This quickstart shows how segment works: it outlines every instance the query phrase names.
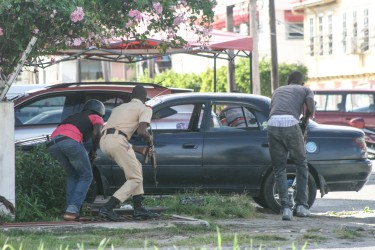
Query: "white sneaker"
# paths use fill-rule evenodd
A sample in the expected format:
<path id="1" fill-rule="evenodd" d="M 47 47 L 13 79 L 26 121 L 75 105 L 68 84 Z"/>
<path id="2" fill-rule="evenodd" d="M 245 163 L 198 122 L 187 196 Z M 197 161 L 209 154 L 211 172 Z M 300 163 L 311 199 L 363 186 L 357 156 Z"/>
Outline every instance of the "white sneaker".
<path id="1" fill-rule="evenodd" d="M 296 209 L 296 216 L 299 217 L 306 217 L 310 216 L 310 211 L 302 205 L 298 205 Z"/>
<path id="2" fill-rule="evenodd" d="M 282 211 L 282 220 L 286 220 L 290 221 L 292 219 L 293 215 L 293 213 L 291 209 L 289 208 L 283 208 Z"/>

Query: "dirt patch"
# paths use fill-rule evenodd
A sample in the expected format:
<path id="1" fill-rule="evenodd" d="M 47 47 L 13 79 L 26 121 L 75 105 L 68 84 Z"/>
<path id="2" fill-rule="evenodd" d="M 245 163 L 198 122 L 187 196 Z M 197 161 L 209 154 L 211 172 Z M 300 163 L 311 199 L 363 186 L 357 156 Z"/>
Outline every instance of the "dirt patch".
<path id="1" fill-rule="evenodd" d="M 273 235 L 285 239 L 278 242 L 277 248 L 273 243 L 262 242 L 262 249 L 291 249 L 293 244 L 297 249 L 301 249 L 306 242 L 307 245 L 305 249 L 346 248 L 353 248 L 375 246 L 375 212 L 370 212 L 358 211 L 338 213 L 313 213 L 310 217 L 306 218 L 293 217 L 293 221 L 281 221 L 281 215 L 268 212 L 259 208 L 260 218 L 248 220 L 239 219 L 233 220 L 224 220 L 216 222 L 222 226 L 233 232 L 246 232 L 259 238 L 265 235 Z"/>
<path id="2" fill-rule="evenodd" d="M 368 247 L 367 249 L 375 248 L 375 214 L 372 210 L 366 211 L 335 212 L 321 213 L 314 213 L 308 218 L 293 217 L 292 221 L 282 221 L 281 216 L 273 213 L 268 210 L 257 207 L 259 217 L 254 219 L 228 219 L 209 222 L 188 217 L 176 216 L 169 216 L 164 219 L 147 221 L 110 222 L 90 223 L 76 223 L 53 225 L 28 225 L 25 229 L 31 230 L 55 232 L 59 231 L 63 232 L 74 231 L 78 233 L 83 231 L 96 230 L 99 228 L 116 229 L 139 229 L 123 237 L 137 239 L 147 239 L 148 241 L 160 246 L 158 249 L 172 249 L 174 245 L 182 240 L 188 241 L 203 235 L 210 236 L 216 238 L 216 234 L 214 230 L 194 230 L 184 233 L 183 230 L 176 234 L 169 230 L 157 230 L 164 228 L 175 228 L 176 225 L 186 225 L 196 227 L 205 228 L 211 225 L 219 225 L 221 235 L 229 235 L 233 238 L 234 234 L 241 235 L 245 235 L 254 240 L 252 244 L 240 244 L 240 249 L 278 249 L 282 250 L 291 249 L 334 249 Z M 223 245 L 222 249 L 234 250 L 232 242 L 229 244 Z M 206 249 L 217 249 L 217 245 L 201 245 Z M 193 247 L 177 245 L 177 249 L 193 249 Z M 127 249 L 118 246 L 114 249 Z M 5 227 L 1 230 L 7 230 Z"/>

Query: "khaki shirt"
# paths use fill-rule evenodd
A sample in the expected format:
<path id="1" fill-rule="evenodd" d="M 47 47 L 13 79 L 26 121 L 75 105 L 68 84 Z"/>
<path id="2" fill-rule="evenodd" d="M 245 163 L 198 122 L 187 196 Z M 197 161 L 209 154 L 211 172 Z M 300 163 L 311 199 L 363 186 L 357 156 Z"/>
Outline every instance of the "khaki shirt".
<path id="1" fill-rule="evenodd" d="M 152 115 L 152 109 L 137 99 L 132 99 L 129 103 L 125 103 L 118 106 L 113 109 L 110 116 L 108 120 L 103 128 L 103 131 L 110 128 L 114 128 L 120 130 L 126 134 L 128 138 L 132 138 L 131 137 L 138 127 L 140 122 L 145 122 L 150 124 Z"/>

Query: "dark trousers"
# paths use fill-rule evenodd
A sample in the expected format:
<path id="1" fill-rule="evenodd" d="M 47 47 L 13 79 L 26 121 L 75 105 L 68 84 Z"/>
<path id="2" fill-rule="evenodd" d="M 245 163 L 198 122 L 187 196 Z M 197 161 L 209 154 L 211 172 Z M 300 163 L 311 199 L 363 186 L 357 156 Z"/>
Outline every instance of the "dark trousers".
<path id="1" fill-rule="evenodd" d="M 276 188 L 278 189 L 280 201 L 282 208 L 291 207 L 292 203 L 289 197 L 288 192 L 287 174 L 286 171 L 288 155 L 297 168 L 296 175 L 296 187 L 297 191 L 295 201 L 296 205 L 302 205 L 308 208 L 308 170 L 306 156 L 305 145 L 303 135 L 299 125 L 295 125 L 290 127 L 279 127 L 267 126 L 269 147 L 275 178 Z"/>

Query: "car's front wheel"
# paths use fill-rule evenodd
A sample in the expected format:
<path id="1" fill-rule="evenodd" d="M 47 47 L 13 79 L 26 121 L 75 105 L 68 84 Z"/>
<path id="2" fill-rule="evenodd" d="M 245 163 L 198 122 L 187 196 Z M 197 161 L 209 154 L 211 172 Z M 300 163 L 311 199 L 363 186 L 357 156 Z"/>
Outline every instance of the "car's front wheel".
<path id="1" fill-rule="evenodd" d="M 264 208 L 269 208 L 267 203 L 264 198 L 264 195 L 259 195 L 261 196 L 253 197 L 252 197 L 255 202 L 259 205 Z"/>
<path id="2" fill-rule="evenodd" d="M 263 193 L 264 199 L 269 208 L 275 212 L 279 214 L 281 206 L 279 199 L 279 194 L 275 184 L 274 175 L 272 171 L 268 176 L 264 184 Z M 310 208 L 315 201 L 317 192 L 317 186 L 313 177 L 309 172 L 308 179 L 308 204 Z M 289 188 L 288 189 L 289 194 L 293 197 L 293 205 L 294 203 L 294 199 L 296 195 L 296 183 L 295 179 L 296 175 L 295 173 L 287 173 L 288 184 Z"/>

